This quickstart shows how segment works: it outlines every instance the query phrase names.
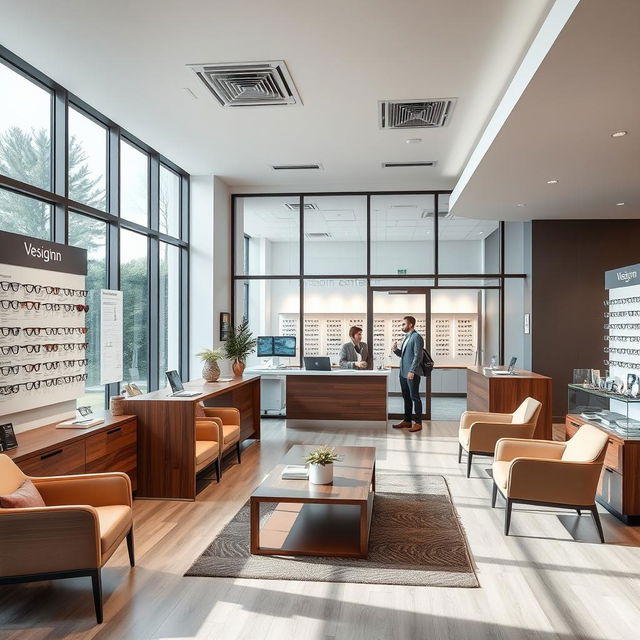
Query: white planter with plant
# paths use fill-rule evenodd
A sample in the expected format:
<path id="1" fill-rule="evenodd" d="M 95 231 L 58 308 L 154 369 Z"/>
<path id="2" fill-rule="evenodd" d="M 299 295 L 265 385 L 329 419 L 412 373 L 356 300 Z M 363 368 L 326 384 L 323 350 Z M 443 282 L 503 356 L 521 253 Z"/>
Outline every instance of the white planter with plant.
<path id="1" fill-rule="evenodd" d="M 333 449 L 326 447 L 319 447 L 308 454 L 304 461 L 309 465 L 309 482 L 313 484 L 324 485 L 333 483 L 333 463 L 339 458 Z"/>
<path id="2" fill-rule="evenodd" d="M 218 361 L 225 357 L 223 352 L 218 349 L 205 349 L 196 355 L 202 360 L 203 364 L 202 377 L 207 382 L 214 382 L 218 380 L 221 374 Z"/>

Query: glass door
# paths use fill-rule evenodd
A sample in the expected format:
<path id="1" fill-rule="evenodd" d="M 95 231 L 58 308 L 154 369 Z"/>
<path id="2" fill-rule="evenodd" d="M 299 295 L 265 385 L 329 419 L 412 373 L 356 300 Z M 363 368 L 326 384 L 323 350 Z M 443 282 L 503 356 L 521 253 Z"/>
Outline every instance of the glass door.
<path id="1" fill-rule="evenodd" d="M 370 291 L 370 312 L 371 324 L 369 333 L 372 337 L 373 368 L 390 368 L 388 387 L 388 410 L 390 419 L 399 419 L 403 417 L 403 400 L 400 387 L 399 374 L 399 358 L 390 351 L 395 341 L 400 347 L 404 335 L 401 329 L 404 316 L 410 315 L 416 318 L 416 331 L 421 334 L 428 350 L 431 339 L 430 334 L 430 288 L 372 287 Z M 424 377 L 419 385 L 423 401 L 423 420 L 431 420 L 431 405 L 430 380 Z"/>

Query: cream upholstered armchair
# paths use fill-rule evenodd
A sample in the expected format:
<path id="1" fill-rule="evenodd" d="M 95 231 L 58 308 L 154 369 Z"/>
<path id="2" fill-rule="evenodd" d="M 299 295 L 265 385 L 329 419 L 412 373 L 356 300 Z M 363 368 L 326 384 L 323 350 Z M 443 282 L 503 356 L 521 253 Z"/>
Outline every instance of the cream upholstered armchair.
<path id="1" fill-rule="evenodd" d="M 206 407 L 201 405 L 204 416 L 201 415 L 196 418 L 198 423 L 207 421 L 217 423 L 219 430 L 219 457 L 220 461 L 231 448 L 235 447 L 238 463 L 241 463 L 240 430 L 240 412 L 238 409 L 229 407 Z"/>
<path id="2" fill-rule="evenodd" d="M 542 406 L 540 402 L 528 396 L 513 413 L 464 412 L 461 417 L 459 431 L 459 441 L 458 462 L 460 464 L 463 450 L 467 452 L 467 460 L 466 477 L 470 476 L 473 455 L 493 456 L 498 439 L 506 437 L 532 438 L 535 431 Z"/>
<path id="3" fill-rule="evenodd" d="M 519 503 L 575 509 L 580 516 L 582 508 L 590 511 L 596 525 L 601 542 L 605 541 L 595 501 L 595 497 L 609 438 L 604 432 L 591 425 L 583 425 L 568 442 L 562 442 L 505 438 L 498 441 L 493 466 L 493 482 L 492 505 L 494 508 L 498 490 L 506 500 L 505 523 L 504 528 L 505 536 L 509 533 L 512 505 Z"/>
<path id="4" fill-rule="evenodd" d="M 92 577 L 94 601 L 97 623 L 103 620 L 101 569 L 126 537 L 130 564 L 135 565 L 134 553 L 131 482 L 125 473 L 107 473 L 50 477 L 27 477 L 8 456 L 0 454 L 0 495 L 4 498 L 17 492 L 30 480 L 37 489 L 39 506 L 11 508 L 0 508 L 0 584 L 10 584 L 84 576 Z"/>
<path id="5" fill-rule="evenodd" d="M 221 473 L 220 470 L 220 445 L 221 437 L 218 423 L 212 420 L 198 418 L 196 421 L 196 474 L 215 463 L 216 475 L 217 481 L 220 482 Z"/>

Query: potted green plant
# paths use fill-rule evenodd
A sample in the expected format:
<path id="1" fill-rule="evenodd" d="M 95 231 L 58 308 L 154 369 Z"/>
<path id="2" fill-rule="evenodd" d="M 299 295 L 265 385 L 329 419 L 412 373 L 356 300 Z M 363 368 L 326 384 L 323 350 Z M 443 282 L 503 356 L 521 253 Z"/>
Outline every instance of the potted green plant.
<path id="1" fill-rule="evenodd" d="M 306 456 L 305 461 L 309 466 L 309 482 L 313 484 L 320 484 L 318 485 L 331 484 L 333 481 L 333 462 L 339 458 L 333 449 L 323 446 L 312 451 Z"/>
<path id="2" fill-rule="evenodd" d="M 228 336 L 225 342 L 224 346 L 226 357 L 232 360 L 232 369 L 235 376 L 241 377 L 245 369 L 247 356 L 254 352 L 257 342 L 248 327 L 248 321 L 245 320 L 236 327 L 230 327 Z"/>
<path id="3" fill-rule="evenodd" d="M 203 364 L 202 377 L 207 382 L 214 382 L 218 380 L 221 374 L 218 361 L 225 357 L 223 352 L 219 349 L 204 349 L 195 355 L 202 360 Z"/>

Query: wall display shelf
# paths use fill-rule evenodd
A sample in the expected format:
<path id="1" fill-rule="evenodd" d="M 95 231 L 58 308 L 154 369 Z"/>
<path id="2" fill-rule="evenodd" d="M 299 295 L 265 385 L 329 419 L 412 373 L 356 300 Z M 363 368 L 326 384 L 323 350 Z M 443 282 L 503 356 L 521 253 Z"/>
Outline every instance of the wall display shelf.
<path id="1" fill-rule="evenodd" d="M 478 347 L 478 314 L 453 314 L 435 313 L 431 315 L 430 338 L 430 351 L 438 365 L 464 366 L 475 364 Z M 348 332 L 351 326 L 361 326 L 366 333 L 366 317 L 353 314 L 306 314 L 304 322 L 304 356 L 330 356 L 332 363 L 337 364 L 341 345 L 349 340 Z M 375 367 L 397 365 L 399 360 L 396 356 L 390 355 L 390 347 L 394 341 L 401 343 L 404 336 L 401 329 L 403 319 L 394 314 L 381 314 L 375 314 L 373 322 L 373 339 L 365 340 L 372 351 Z M 279 314 L 279 335 L 300 336 L 298 314 Z M 416 319 L 416 329 L 423 337 L 427 337 L 425 314 L 417 314 Z"/>
<path id="2" fill-rule="evenodd" d="M 79 398 L 83 395 L 86 376 L 87 330 L 84 322 L 87 310 L 85 284 L 87 262 L 85 250 L 8 233 L 0 232 L 0 361 L 0 416 Z"/>

